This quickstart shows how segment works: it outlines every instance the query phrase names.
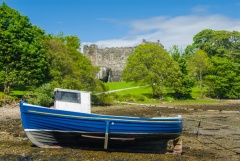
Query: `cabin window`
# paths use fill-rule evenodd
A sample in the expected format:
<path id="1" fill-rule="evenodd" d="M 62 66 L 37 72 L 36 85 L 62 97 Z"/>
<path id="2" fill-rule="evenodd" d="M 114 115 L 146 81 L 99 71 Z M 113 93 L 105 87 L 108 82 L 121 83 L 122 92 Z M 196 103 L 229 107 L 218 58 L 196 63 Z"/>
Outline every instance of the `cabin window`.
<path id="1" fill-rule="evenodd" d="M 81 97 L 80 93 L 63 92 L 61 92 L 63 91 L 59 92 L 59 91 L 55 93 L 55 100 L 60 101 L 70 102 L 77 103 L 81 103 Z"/>

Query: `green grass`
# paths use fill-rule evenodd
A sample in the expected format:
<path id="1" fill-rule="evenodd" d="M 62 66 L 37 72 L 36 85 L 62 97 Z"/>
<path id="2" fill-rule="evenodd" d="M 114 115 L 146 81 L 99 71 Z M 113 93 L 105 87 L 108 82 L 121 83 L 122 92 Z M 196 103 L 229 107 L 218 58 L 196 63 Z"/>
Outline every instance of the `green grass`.
<path id="1" fill-rule="evenodd" d="M 117 92 L 116 93 L 116 94 L 121 95 L 129 94 L 134 95 L 149 95 L 153 92 L 152 91 L 150 87 L 139 87 L 141 88 L 137 88 L 125 90 Z"/>
<path id="2" fill-rule="evenodd" d="M 16 97 L 17 98 L 21 98 L 24 94 L 25 96 L 25 94 L 29 89 L 31 87 L 27 86 L 17 85 L 19 86 L 14 86 L 10 89 L 10 93 L 9 96 Z M 4 90 L 2 86 L 0 89 L 0 96 L 3 96 L 4 95 L 3 90 Z"/>
<path id="3" fill-rule="evenodd" d="M 20 97 L 24 95 L 26 95 L 24 94 L 28 91 L 26 91 L 13 90 L 10 92 L 10 96 L 13 96 Z"/>
<path id="4" fill-rule="evenodd" d="M 107 82 L 109 83 L 105 83 L 103 84 L 109 88 L 109 90 L 114 90 L 126 88 L 131 88 L 132 87 L 139 86 L 135 84 L 130 82 L 129 83 L 125 82 Z"/>
<path id="5" fill-rule="evenodd" d="M 122 82 L 109 82 L 104 84 L 109 88 L 109 91 L 113 90 L 124 89 L 125 89 L 127 90 L 117 91 L 115 92 L 116 94 L 121 95 L 129 94 L 134 95 L 148 95 L 152 93 L 152 91 L 150 87 L 145 87 L 135 88 L 132 87 L 138 87 L 140 86 L 134 83 L 128 82 L 130 83 Z M 134 89 L 127 89 L 125 88 L 132 88 Z"/>

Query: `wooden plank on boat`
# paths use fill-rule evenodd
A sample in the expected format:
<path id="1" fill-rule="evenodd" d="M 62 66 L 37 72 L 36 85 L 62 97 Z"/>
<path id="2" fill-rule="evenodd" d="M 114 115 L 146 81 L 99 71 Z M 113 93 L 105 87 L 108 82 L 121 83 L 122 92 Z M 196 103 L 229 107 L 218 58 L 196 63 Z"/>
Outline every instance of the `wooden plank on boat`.
<path id="1" fill-rule="evenodd" d="M 86 135 L 82 135 L 82 137 L 84 137 L 96 139 L 105 139 L 105 137 L 96 136 Z"/>

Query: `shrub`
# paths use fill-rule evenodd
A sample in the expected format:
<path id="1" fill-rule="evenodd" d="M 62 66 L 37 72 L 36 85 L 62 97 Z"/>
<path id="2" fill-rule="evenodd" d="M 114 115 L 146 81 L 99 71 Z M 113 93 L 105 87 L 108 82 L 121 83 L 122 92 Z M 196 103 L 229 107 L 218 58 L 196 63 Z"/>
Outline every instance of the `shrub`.
<path id="1" fill-rule="evenodd" d="M 44 84 L 35 90 L 33 91 L 28 92 L 24 97 L 26 101 L 32 104 L 36 104 L 48 107 L 52 105 L 54 101 L 53 97 L 54 95 L 53 89 L 49 83 L 48 84 Z"/>
<path id="2" fill-rule="evenodd" d="M 0 95 L 0 107 L 5 105 L 8 104 L 12 103 L 15 99 L 16 101 L 16 98 L 3 94 L 4 95 Z"/>
<path id="3" fill-rule="evenodd" d="M 169 96 L 166 96 L 161 100 L 170 102 L 174 101 L 174 98 Z"/>
<path id="4" fill-rule="evenodd" d="M 137 95 L 129 94 L 125 94 L 123 95 L 119 95 L 117 98 L 118 101 L 125 102 L 132 102 L 143 101 L 147 100 L 147 97 L 142 95 Z"/>
<path id="5" fill-rule="evenodd" d="M 113 93 L 108 93 L 108 94 L 92 95 L 91 101 L 92 99 L 92 104 L 102 106 L 106 106 L 113 105 L 114 103 L 114 99 L 115 101 L 116 95 Z"/>

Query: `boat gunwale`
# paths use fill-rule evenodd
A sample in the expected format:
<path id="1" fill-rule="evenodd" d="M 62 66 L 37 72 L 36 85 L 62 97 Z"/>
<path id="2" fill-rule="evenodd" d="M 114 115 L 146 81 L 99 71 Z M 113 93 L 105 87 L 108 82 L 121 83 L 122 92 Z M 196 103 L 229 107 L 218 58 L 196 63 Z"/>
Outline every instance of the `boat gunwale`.
<path id="1" fill-rule="evenodd" d="M 45 114 L 51 115 L 68 118 L 77 118 L 81 119 L 106 120 L 110 119 L 109 121 L 113 120 L 114 121 L 118 120 L 119 121 L 143 122 L 161 122 L 159 121 L 166 122 L 175 122 L 179 121 L 182 122 L 182 116 L 180 115 L 175 116 L 177 117 L 159 117 L 145 118 L 139 117 L 123 116 L 107 115 L 91 113 L 85 113 L 72 111 L 68 111 L 51 108 L 35 105 L 29 104 L 27 103 L 23 103 L 23 106 L 29 106 L 35 108 L 40 108 L 46 110 L 50 110 L 68 113 L 66 114 L 62 114 L 46 112 L 41 112 L 33 110 L 28 110 L 24 112 L 26 112 L 42 114 L 42 115 Z M 85 116 L 79 116 L 76 114 L 81 114 Z"/>

